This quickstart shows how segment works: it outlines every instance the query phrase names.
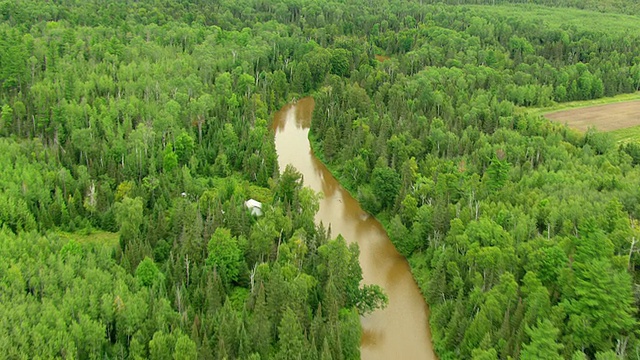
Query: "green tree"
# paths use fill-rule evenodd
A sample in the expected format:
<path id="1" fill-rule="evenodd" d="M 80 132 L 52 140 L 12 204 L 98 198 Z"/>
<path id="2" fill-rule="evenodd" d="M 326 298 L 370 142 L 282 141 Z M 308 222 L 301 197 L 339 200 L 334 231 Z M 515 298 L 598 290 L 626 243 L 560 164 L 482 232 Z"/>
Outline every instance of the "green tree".
<path id="1" fill-rule="evenodd" d="M 173 147 L 171 143 L 169 143 L 165 148 L 163 156 L 163 169 L 165 173 L 170 173 L 177 167 L 178 163 L 178 155 L 173 151 Z"/>
<path id="2" fill-rule="evenodd" d="M 181 164 L 186 164 L 188 161 L 194 149 L 195 145 L 194 139 L 186 132 L 182 132 L 176 137 L 174 146 L 175 150 L 175 154 L 177 155 L 178 159 Z"/>
<path id="3" fill-rule="evenodd" d="M 292 77 L 292 83 L 294 91 L 299 93 L 304 94 L 311 90 L 312 82 L 312 75 L 308 63 L 305 61 L 301 61 L 295 65 Z"/>
<path id="4" fill-rule="evenodd" d="M 492 348 L 487 350 L 481 349 L 474 349 L 472 353 L 472 359 L 475 360 L 496 360 L 498 359 L 498 355 L 496 350 Z"/>
<path id="5" fill-rule="evenodd" d="M 167 334 L 161 331 L 158 331 L 153 334 L 153 338 L 149 343 L 149 347 L 150 359 L 155 360 L 172 360 L 172 354 L 174 353 L 175 343 L 175 339 L 173 334 Z"/>
<path id="6" fill-rule="evenodd" d="M 186 335 L 180 334 L 177 338 L 173 355 L 173 360 L 193 360 L 197 359 L 197 348 L 195 342 Z"/>
<path id="7" fill-rule="evenodd" d="M 509 170 L 509 164 L 504 160 L 494 155 L 489 166 L 487 169 L 488 181 L 488 186 L 491 191 L 496 191 L 502 188 L 505 184 L 508 178 Z"/>
<path id="8" fill-rule="evenodd" d="M 232 236 L 230 230 L 220 227 L 215 230 L 208 244 L 208 256 L 206 260 L 206 264 L 219 273 L 224 282 L 227 284 L 237 281 L 241 267 L 242 258 L 242 254 L 237 242 L 237 238 Z"/>
<path id="9" fill-rule="evenodd" d="M 337 153 L 338 149 L 338 143 L 336 131 L 333 127 L 329 127 L 324 136 L 323 147 L 323 152 L 326 158 L 329 162 L 333 161 Z"/>
<path id="10" fill-rule="evenodd" d="M 306 340 L 302 332 L 302 329 L 294 312 L 288 307 L 284 312 L 282 319 L 278 328 L 278 349 L 275 358 L 279 360 L 300 360 L 305 358 L 306 346 Z"/>
<path id="11" fill-rule="evenodd" d="M 399 193 L 401 182 L 400 177 L 396 171 L 388 167 L 378 167 L 373 170 L 371 181 L 373 187 L 373 191 L 376 197 L 380 202 L 383 208 L 391 206 Z"/>
<path id="12" fill-rule="evenodd" d="M 334 49 L 331 53 L 331 60 L 330 58 L 331 66 L 331 73 L 340 76 L 348 76 L 350 72 L 351 68 L 351 54 L 348 50 L 344 49 Z"/>
<path id="13" fill-rule="evenodd" d="M 540 322 L 533 328 L 527 328 L 527 334 L 531 339 L 529 343 L 523 346 L 520 358 L 524 360 L 542 359 L 557 360 L 563 359 L 559 352 L 563 350 L 563 345 L 557 343 L 559 331 L 549 320 L 546 319 Z"/>
<path id="14" fill-rule="evenodd" d="M 135 272 L 136 277 L 140 282 L 143 286 L 149 286 L 162 281 L 163 277 L 153 260 L 147 257 L 145 257 L 138 265 Z"/>
<path id="15" fill-rule="evenodd" d="M 285 169 L 278 179 L 274 191 L 274 197 L 291 208 L 297 201 L 298 192 L 302 189 L 302 174 L 296 170 L 290 163 Z"/>
<path id="16" fill-rule="evenodd" d="M 13 110 L 8 104 L 4 104 L 6 105 L 3 105 L 0 111 L 1 115 L 0 120 L 1 120 L 0 127 L 0 131 L 6 132 L 5 131 L 5 129 L 9 130 L 12 126 L 13 122 Z"/>
<path id="17" fill-rule="evenodd" d="M 130 237 L 134 238 L 139 236 L 140 232 L 140 227 L 143 221 L 143 208 L 142 199 L 138 197 L 132 199 L 126 196 L 122 200 L 114 205 L 116 215 L 116 219 L 120 225 L 120 233 L 121 237 Z"/>

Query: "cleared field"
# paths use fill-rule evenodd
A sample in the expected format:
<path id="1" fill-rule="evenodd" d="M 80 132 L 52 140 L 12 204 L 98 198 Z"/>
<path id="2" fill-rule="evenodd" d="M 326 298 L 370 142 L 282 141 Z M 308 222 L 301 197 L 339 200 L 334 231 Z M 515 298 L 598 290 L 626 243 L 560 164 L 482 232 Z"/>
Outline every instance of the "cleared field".
<path id="1" fill-rule="evenodd" d="M 587 129 L 594 126 L 597 130 L 607 132 L 616 130 L 629 128 L 640 125 L 640 100 L 633 101 L 614 103 L 559 111 L 545 114 L 544 116 L 553 121 L 565 123 L 570 127 L 583 132 L 589 130 Z"/>

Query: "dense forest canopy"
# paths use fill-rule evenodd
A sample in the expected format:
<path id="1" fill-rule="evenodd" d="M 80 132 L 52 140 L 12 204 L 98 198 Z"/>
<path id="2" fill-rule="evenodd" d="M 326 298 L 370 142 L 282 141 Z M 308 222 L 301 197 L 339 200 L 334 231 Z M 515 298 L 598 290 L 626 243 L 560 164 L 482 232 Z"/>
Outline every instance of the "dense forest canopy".
<path id="1" fill-rule="evenodd" d="M 435 348 L 442 359 L 639 358 L 637 277 L 640 204 L 640 145 L 617 146 L 608 135 L 592 131 L 582 135 L 521 110 L 527 107 L 627 93 L 640 90 L 640 33 L 634 31 L 639 18 L 614 14 L 584 26 L 518 15 L 501 1 L 460 1 L 466 4 L 503 4 L 493 12 L 481 7 L 406 1 L 110 1 L 0 1 L 0 185 L 0 346 L 8 358 L 126 358 L 359 359 L 359 315 L 384 304 L 384 295 L 375 287 L 362 287 L 357 249 L 313 222 L 319 195 L 302 187 L 301 175 L 293 168 L 279 169 L 270 124 L 270 115 L 290 99 L 310 93 L 317 99 L 311 136 L 319 153 L 368 211 L 382 218 L 396 247 L 407 257 L 432 311 L 431 323 Z M 540 4 L 632 13 L 637 1 L 557 1 Z M 265 215 L 256 219 L 242 204 L 251 197 L 264 203 Z M 521 11 L 548 12 L 549 8 L 527 5 Z M 391 57 L 382 63 L 375 54 Z"/>

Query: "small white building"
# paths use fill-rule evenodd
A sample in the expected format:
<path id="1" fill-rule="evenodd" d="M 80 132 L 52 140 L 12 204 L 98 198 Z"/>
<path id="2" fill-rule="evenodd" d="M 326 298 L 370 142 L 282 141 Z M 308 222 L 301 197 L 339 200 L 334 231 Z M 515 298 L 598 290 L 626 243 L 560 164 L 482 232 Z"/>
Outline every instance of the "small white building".
<path id="1" fill-rule="evenodd" d="M 258 201 L 253 199 L 250 199 L 246 201 L 245 200 L 244 205 L 251 211 L 251 215 L 256 216 L 261 216 L 263 215 L 262 208 L 262 203 Z"/>

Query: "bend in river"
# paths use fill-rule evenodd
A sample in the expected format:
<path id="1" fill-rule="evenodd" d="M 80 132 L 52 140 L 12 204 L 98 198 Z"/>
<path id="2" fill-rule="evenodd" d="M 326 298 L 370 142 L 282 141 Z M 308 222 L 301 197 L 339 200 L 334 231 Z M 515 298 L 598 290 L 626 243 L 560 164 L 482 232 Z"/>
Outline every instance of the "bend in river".
<path id="1" fill-rule="evenodd" d="M 361 359 L 437 359 L 432 348 L 431 335 L 428 323 L 428 308 L 413 278 L 406 260 L 394 248 L 381 224 L 362 209 L 359 204 L 338 182 L 324 165 L 314 156 L 309 143 L 308 136 L 311 117 L 315 103 L 312 98 L 304 98 L 293 104 L 286 105 L 274 117 L 275 142 L 280 169 L 284 169 L 290 163 L 303 175 L 304 185 L 324 194 L 316 220 L 317 224 L 321 221 L 328 227 L 330 223 L 332 236 L 340 234 L 349 242 L 357 241 L 360 248 L 360 262 L 363 272 L 364 283 L 380 285 L 389 297 L 389 303 L 386 309 L 380 310 L 361 318 L 363 333 L 361 344 Z"/>

